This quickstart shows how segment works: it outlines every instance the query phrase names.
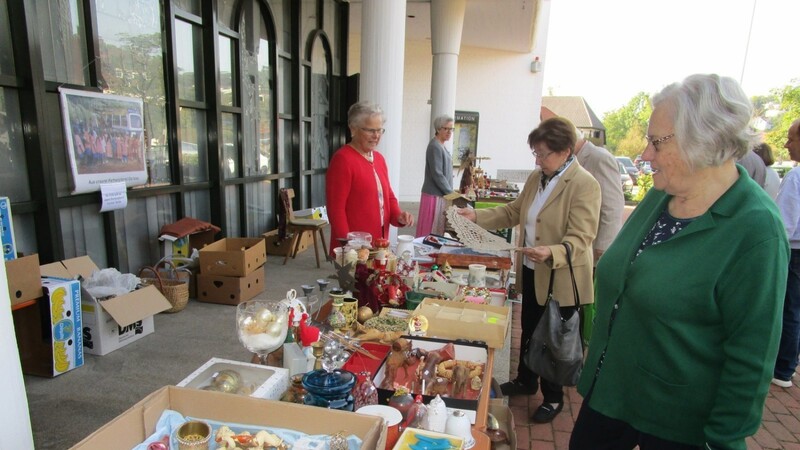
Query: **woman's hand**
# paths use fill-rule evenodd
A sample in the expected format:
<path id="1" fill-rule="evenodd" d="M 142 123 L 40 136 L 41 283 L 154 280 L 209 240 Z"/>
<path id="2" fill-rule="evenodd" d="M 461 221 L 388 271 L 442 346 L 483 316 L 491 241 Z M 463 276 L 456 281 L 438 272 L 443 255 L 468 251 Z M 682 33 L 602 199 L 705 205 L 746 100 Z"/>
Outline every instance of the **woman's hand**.
<path id="1" fill-rule="evenodd" d="M 472 222 L 476 222 L 477 218 L 475 210 L 472 208 L 457 208 L 456 213 L 469 220 Z"/>
<path id="2" fill-rule="evenodd" d="M 402 224 L 405 227 L 413 226 L 414 222 L 414 218 L 412 214 L 406 211 L 402 211 L 398 217 L 398 223 Z"/>
<path id="3" fill-rule="evenodd" d="M 552 259 L 552 252 L 549 247 L 545 246 L 538 246 L 536 247 L 524 247 L 516 248 L 516 250 L 522 253 L 529 259 L 537 263 L 543 263 L 551 259 Z"/>

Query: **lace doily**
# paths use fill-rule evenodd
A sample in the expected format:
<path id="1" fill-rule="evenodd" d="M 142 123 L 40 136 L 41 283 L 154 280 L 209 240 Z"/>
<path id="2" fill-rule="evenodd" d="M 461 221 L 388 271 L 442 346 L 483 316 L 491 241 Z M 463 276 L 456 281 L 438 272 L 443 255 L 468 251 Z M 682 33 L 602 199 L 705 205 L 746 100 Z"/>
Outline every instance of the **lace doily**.
<path id="1" fill-rule="evenodd" d="M 456 206 L 452 206 L 447 209 L 446 213 L 447 219 L 461 242 L 466 246 L 476 250 L 493 251 L 511 250 L 516 247 L 504 239 L 491 233 L 464 217 L 458 214 Z"/>

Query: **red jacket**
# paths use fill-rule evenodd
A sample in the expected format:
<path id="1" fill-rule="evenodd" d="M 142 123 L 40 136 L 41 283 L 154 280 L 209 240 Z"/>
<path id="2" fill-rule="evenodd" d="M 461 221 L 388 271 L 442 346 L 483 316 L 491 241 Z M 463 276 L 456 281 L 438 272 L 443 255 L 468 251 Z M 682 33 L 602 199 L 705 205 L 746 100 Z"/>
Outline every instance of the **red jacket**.
<path id="1" fill-rule="evenodd" d="M 379 152 L 373 151 L 373 163 L 370 162 L 351 146 L 346 144 L 334 153 L 328 168 L 326 182 L 327 213 L 331 227 L 331 251 L 340 245 L 337 238 L 345 238 L 350 231 L 364 231 L 372 234 L 373 238 L 389 237 L 389 225 L 401 226 L 397 220 L 401 212 L 398 201 L 389 184 L 388 171 L 385 160 Z M 380 210 L 377 185 L 375 179 L 376 171 L 382 187 L 384 200 L 384 226 L 381 230 Z"/>

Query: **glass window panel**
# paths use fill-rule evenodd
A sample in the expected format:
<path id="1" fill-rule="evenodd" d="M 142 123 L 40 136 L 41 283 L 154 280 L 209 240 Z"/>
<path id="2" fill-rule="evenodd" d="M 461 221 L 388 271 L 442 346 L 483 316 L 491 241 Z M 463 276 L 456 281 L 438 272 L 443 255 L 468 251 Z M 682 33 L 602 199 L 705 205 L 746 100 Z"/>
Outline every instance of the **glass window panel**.
<path id="1" fill-rule="evenodd" d="M 263 233 L 277 227 L 275 212 L 275 194 L 276 183 L 270 180 L 266 180 L 261 182 L 249 183 L 245 185 L 245 203 L 247 222 L 246 237 L 258 236 Z"/>
<path id="2" fill-rule="evenodd" d="M 238 185 L 225 186 L 225 206 L 226 228 L 228 236 L 242 236 L 241 224 L 239 219 L 240 215 L 240 210 L 239 187 Z"/>
<path id="3" fill-rule="evenodd" d="M 273 17 L 276 22 L 275 24 L 277 40 L 276 47 L 285 52 L 291 52 L 291 32 L 292 28 L 291 15 L 291 9 L 289 3 L 284 0 L 269 0 L 269 6 L 272 12 Z"/>
<path id="4" fill-rule="evenodd" d="M 86 85 L 88 78 L 88 61 L 85 43 L 85 27 L 83 23 L 83 0 L 52 0 L 34 2 L 35 6 L 38 36 L 40 40 L 43 66 L 46 80 L 79 85 Z"/>
<path id="5" fill-rule="evenodd" d="M 14 213 L 12 216 L 14 231 L 14 239 L 17 252 L 25 255 L 29 255 L 38 252 L 35 228 L 35 219 L 34 215 L 29 213 L 23 214 Z"/>
<path id="6" fill-rule="evenodd" d="M 210 194 L 208 190 L 189 191 L 184 195 L 186 216 L 198 219 L 204 221 L 210 221 Z"/>
<path id="7" fill-rule="evenodd" d="M 179 8 L 187 12 L 197 15 L 201 15 L 201 9 L 200 0 L 173 0 L 173 4 Z"/>
<path id="8" fill-rule="evenodd" d="M 332 60 L 333 72 L 338 75 L 339 69 L 341 63 L 339 57 L 339 47 L 340 45 L 338 33 L 338 24 L 336 20 L 338 7 L 337 3 L 332 0 L 325 0 L 324 7 L 324 19 L 323 28 L 329 40 L 332 50 Z"/>
<path id="9" fill-rule="evenodd" d="M 326 52 L 321 40 L 317 39 L 312 50 L 310 85 L 309 91 L 311 126 L 308 138 L 310 145 L 310 169 L 318 169 L 327 168 L 330 151 L 329 120 L 329 101 L 330 97 L 328 69 L 326 58 Z"/>
<path id="10" fill-rule="evenodd" d="M 278 58 L 278 71 L 280 72 L 281 76 L 279 80 L 281 93 L 281 112 L 285 114 L 293 114 L 293 105 L 292 107 L 293 96 L 291 60 L 283 58 Z"/>
<path id="11" fill-rule="evenodd" d="M 136 8 L 131 8 L 130 2 L 120 2 L 116 0 L 96 0 L 100 58 L 105 86 L 104 92 L 143 99 L 144 126 L 145 130 L 145 154 L 149 176 L 148 185 L 169 184 L 171 179 L 166 141 L 167 132 L 165 82 L 164 84 L 161 15 L 159 7 L 159 0 L 135 0 Z"/>
<path id="12" fill-rule="evenodd" d="M 178 94 L 180 99 L 199 101 L 203 101 L 203 74 L 202 70 L 203 64 L 201 33 L 201 28 L 184 21 L 175 19 L 176 65 L 178 84 Z"/>
<path id="13" fill-rule="evenodd" d="M 206 125 L 204 111 L 183 107 L 180 111 L 180 145 L 183 180 L 184 183 L 200 182 L 208 180 Z"/>
<path id="14" fill-rule="evenodd" d="M 302 0 L 301 5 L 301 42 L 306 42 L 311 32 L 313 32 L 317 27 L 317 0 Z"/>
<path id="15" fill-rule="evenodd" d="M 70 208 L 64 208 L 60 210 L 60 216 L 64 255 L 67 259 L 88 254 L 98 267 L 108 267 L 105 234 L 97 203 Z"/>
<path id="16" fill-rule="evenodd" d="M 22 121 L 20 113 L 18 95 L 16 90 L 4 88 L 0 88 L 0 191 L 4 196 L 8 196 L 12 202 L 28 201 L 31 199 L 26 158 L 22 128 Z"/>
<path id="17" fill-rule="evenodd" d="M 219 75 L 220 83 L 219 87 L 221 100 L 221 104 L 227 106 L 234 106 L 236 98 L 236 85 L 237 75 L 235 72 L 235 61 L 232 59 L 235 54 L 235 44 L 233 40 L 226 36 L 219 36 Z"/>
<path id="18" fill-rule="evenodd" d="M 154 237 L 158 236 L 162 226 L 175 222 L 175 208 L 172 195 L 161 195 L 144 198 L 129 199 L 127 207 L 121 210 L 114 211 L 116 224 L 116 237 L 120 260 L 118 270 L 124 273 L 136 273 L 142 266 L 151 265 L 162 257 L 164 244 Z"/>
<path id="19" fill-rule="evenodd" d="M 270 65 L 270 44 L 266 25 L 263 21 L 258 4 L 254 3 L 242 17 L 240 46 L 242 103 L 244 113 L 242 118 L 244 164 L 245 176 L 270 174 L 275 172 L 275 154 L 273 150 L 272 133 L 273 114 L 272 110 L 273 96 L 272 69 Z"/>
<path id="20" fill-rule="evenodd" d="M 238 125 L 238 116 L 230 113 L 223 113 L 221 118 L 222 122 L 222 137 L 221 141 L 223 152 L 223 178 L 226 179 L 240 177 L 240 165 L 239 146 L 237 137 Z"/>
<path id="21" fill-rule="evenodd" d="M 13 55 L 10 27 L 8 13 L 7 0 L 0 0 L 0 74 L 9 75 L 15 75 L 15 65 Z"/>
<path id="22" fill-rule="evenodd" d="M 316 174 L 311 176 L 311 207 L 325 206 L 326 202 L 325 188 L 326 180 L 326 174 Z"/>
<path id="23" fill-rule="evenodd" d="M 232 30 L 233 30 L 236 23 L 235 17 L 234 16 L 236 0 L 218 0 L 217 4 L 218 8 L 217 14 L 218 16 L 218 23 Z"/>
<path id="24" fill-rule="evenodd" d="M 294 150 L 292 139 L 292 121 L 282 121 L 282 135 L 280 149 L 281 149 L 280 158 L 280 172 L 293 172 Z"/>

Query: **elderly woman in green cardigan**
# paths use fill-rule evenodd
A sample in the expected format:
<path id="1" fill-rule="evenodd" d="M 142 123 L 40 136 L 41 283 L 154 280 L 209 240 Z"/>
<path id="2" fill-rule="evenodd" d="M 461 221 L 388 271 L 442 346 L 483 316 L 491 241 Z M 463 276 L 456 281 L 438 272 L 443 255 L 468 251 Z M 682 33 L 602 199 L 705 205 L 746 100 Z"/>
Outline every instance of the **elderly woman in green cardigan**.
<path id="1" fill-rule="evenodd" d="M 639 204 L 597 266 L 595 293 L 596 316 L 594 330 L 578 390 L 585 397 L 571 437 L 570 449 L 696 449 L 746 449 L 745 438 L 758 431 L 780 337 L 782 307 L 789 256 L 788 240 L 775 204 L 735 161 L 752 147 L 747 127 L 753 110 L 747 97 L 735 80 L 715 75 L 693 75 L 655 95 L 642 159 L 651 163 L 654 187 Z"/>

